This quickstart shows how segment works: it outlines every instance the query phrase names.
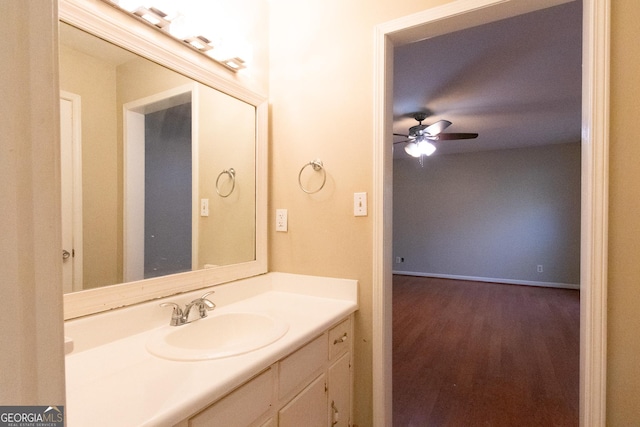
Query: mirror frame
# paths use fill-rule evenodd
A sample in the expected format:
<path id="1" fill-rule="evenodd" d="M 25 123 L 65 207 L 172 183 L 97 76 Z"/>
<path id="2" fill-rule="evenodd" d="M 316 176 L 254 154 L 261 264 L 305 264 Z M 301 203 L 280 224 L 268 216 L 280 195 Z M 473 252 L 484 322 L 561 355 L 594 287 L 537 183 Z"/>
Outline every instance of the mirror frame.
<path id="1" fill-rule="evenodd" d="M 58 0 L 59 20 L 74 26 L 215 89 L 254 106 L 256 110 L 256 227 L 255 260 L 247 262 L 181 273 L 76 292 L 64 295 L 64 320 L 101 312 L 146 301 L 262 274 L 267 273 L 267 177 L 268 109 L 267 98 L 254 92 L 239 83 L 239 75 L 229 70 L 192 48 L 100 0 Z"/>

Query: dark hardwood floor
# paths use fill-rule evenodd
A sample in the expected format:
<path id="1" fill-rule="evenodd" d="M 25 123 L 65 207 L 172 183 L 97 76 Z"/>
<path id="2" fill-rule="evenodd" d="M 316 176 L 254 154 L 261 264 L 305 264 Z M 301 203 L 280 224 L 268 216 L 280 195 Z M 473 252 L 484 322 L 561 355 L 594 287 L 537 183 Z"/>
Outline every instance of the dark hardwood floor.
<path id="1" fill-rule="evenodd" d="M 536 287 L 473 282 L 394 275 L 393 292 L 393 423 L 395 427 L 418 426 L 578 426 L 579 384 L 579 291 Z"/>

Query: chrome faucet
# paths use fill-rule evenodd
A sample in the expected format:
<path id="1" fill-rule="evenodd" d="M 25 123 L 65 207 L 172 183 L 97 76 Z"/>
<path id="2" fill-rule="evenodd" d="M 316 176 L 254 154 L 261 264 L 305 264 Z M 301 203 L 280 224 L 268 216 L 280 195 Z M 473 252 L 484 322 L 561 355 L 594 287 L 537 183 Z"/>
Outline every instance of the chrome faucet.
<path id="1" fill-rule="evenodd" d="M 171 302 L 166 302 L 159 305 L 163 307 L 168 306 L 172 306 L 173 308 L 170 324 L 172 326 L 178 326 L 186 324 L 199 319 L 207 317 L 207 312 L 215 309 L 216 305 L 211 301 L 207 297 L 215 292 L 211 291 L 196 299 L 187 304 L 183 310 L 178 304 Z M 194 306 L 198 308 L 198 318 L 189 321 L 189 314 Z"/>

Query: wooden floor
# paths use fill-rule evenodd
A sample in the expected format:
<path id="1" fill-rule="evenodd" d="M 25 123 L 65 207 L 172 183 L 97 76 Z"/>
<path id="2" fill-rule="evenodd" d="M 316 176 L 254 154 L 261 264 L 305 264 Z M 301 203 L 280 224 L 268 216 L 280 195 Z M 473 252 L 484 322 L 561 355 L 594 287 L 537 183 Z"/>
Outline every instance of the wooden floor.
<path id="1" fill-rule="evenodd" d="M 579 380 L 579 291 L 571 290 L 472 282 L 404 276 L 394 276 L 393 303 L 393 422 L 394 427 L 417 426 L 578 426 Z"/>

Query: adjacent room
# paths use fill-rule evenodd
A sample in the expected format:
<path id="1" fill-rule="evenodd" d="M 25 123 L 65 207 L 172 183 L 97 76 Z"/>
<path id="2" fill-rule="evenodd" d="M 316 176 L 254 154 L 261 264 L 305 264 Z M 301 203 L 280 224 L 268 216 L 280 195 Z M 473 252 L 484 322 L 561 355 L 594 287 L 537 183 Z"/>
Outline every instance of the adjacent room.
<path id="1" fill-rule="evenodd" d="M 475 425 L 548 425 L 552 420 L 563 425 L 578 425 L 581 138 L 581 36 L 582 14 L 580 1 L 558 6 L 396 48 L 394 57 L 393 292 L 393 353 L 394 425 L 468 425 L 471 419 Z"/>

